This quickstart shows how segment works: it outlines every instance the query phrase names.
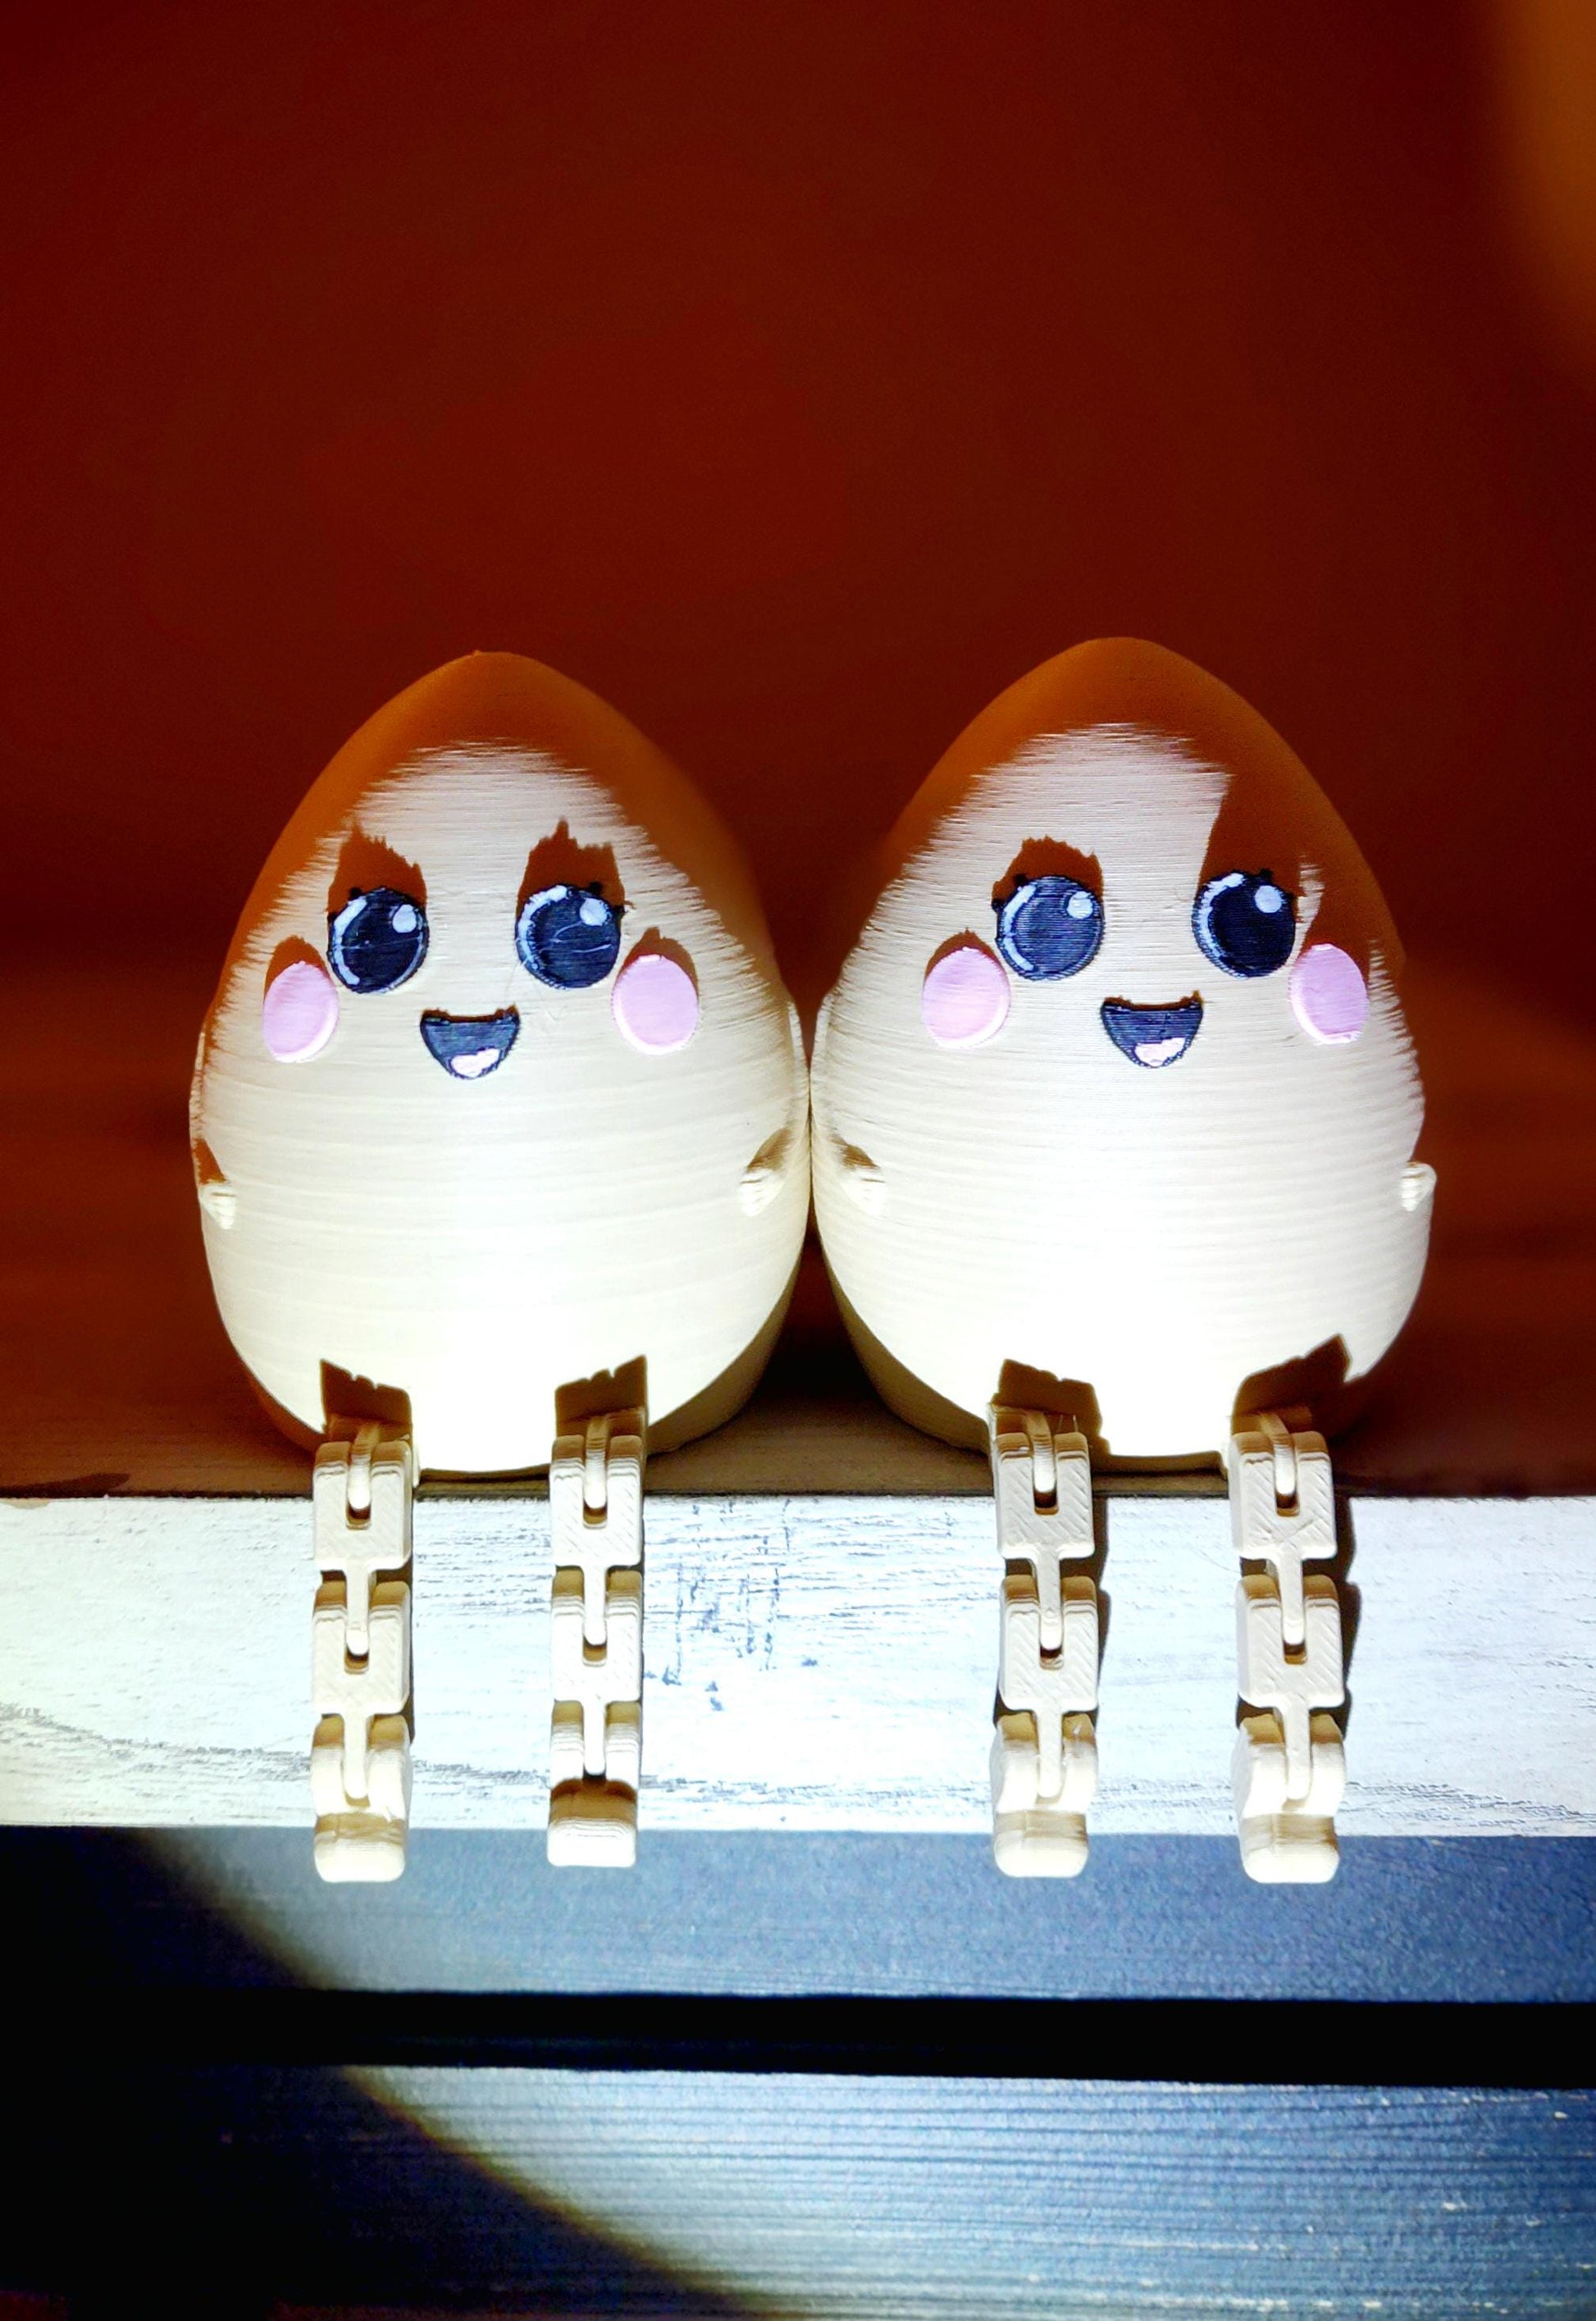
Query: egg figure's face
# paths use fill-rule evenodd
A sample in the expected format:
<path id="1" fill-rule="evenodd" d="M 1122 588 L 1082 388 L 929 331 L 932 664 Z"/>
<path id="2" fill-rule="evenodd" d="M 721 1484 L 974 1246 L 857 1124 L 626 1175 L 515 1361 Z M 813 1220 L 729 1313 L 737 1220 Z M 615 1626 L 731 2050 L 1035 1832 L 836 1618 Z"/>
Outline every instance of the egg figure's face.
<path id="1" fill-rule="evenodd" d="M 814 1067 L 816 1203 L 828 1260 L 865 1356 L 890 1400 L 917 1422 L 955 1435 L 979 1424 L 1010 1366 L 1077 1387 L 1110 1452 L 1176 1457 L 1221 1446 L 1238 1406 L 1273 1373 L 1355 1379 L 1390 1345 L 1415 1296 L 1426 1252 L 1430 1172 L 1411 1161 L 1421 1115 L 1420 1083 L 1393 983 L 1394 942 L 1373 884 L 1319 792 L 1245 705 L 1172 656 L 1127 646 L 1067 655 L 972 728 L 901 826 L 896 861 L 824 1012 Z"/>
<path id="2" fill-rule="evenodd" d="M 561 1392 L 607 1375 L 645 1397 L 656 1443 L 717 1422 L 747 1391 L 782 1306 L 801 1239 L 807 1194 L 803 1069 L 790 1011 L 745 897 L 718 893 L 716 840 L 674 844 L 684 786 L 613 715 L 534 665 L 487 655 L 425 680 L 358 737 L 310 794 L 247 911 L 202 1040 L 192 1124 L 208 1256 L 225 1325 L 257 1382 L 283 1415 L 313 1434 L 329 1415 L 407 1408 L 423 1466 L 442 1471 L 511 1472 L 548 1461 Z M 622 778 L 596 770 L 621 729 Z"/>

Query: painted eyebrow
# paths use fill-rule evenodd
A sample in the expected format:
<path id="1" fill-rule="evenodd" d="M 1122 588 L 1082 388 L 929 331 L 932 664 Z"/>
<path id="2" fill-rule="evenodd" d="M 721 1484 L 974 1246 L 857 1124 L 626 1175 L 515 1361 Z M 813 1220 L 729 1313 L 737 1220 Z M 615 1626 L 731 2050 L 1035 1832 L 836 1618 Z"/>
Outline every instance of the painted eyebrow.
<path id="1" fill-rule="evenodd" d="M 517 917 L 530 897 L 551 887 L 564 886 L 578 889 L 597 888 L 610 904 L 623 913 L 627 906 L 623 881 L 611 846 L 585 844 L 573 834 L 568 822 L 562 819 L 554 831 L 534 843 L 528 855 L 516 903 Z"/>
<path id="2" fill-rule="evenodd" d="M 425 911 L 427 899 L 425 880 L 419 864 L 407 860 L 387 842 L 356 826 L 343 841 L 327 897 L 327 915 L 330 920 L 356 895 L 387 887 L 410 897 Z"/>
<path id="3" fill-rule="evenodd" d="M 1101 867 L 1098 858 L 1060 839 L 1040 835 L 1025 841 L 991 891 L 994 908 L 1000 908 L 1022 885 L 1044 877 L 1066 877 L 1101 897 L 1102 888 Z"/>

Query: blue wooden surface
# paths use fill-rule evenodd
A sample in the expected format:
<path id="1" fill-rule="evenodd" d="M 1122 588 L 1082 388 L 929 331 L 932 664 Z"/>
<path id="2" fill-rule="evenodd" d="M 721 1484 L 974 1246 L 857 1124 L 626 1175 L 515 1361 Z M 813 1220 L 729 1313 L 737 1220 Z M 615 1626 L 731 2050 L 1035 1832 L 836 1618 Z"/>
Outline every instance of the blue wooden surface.
<path id="1" fill-rule="evenodd" d="M 8 2165 L 0 2281 L 71 2295 L 73 2321 L 181 2315 L 267 2316 L 282 2303 L 573 2316 L 798 2314 L 859 2321 L 1167 2321 L 1170 2316 L 1403 2316 L 1403 2321 L 1590 2316 L 1596 2308 L 1596 2102 L 1585 2095 L 888 2080 L 720 2079 L 711 2075 L 413 2071 L 362 2087 L 333 2071 L 59 2071 L 52 2082 L 10 2081 L 30 2126 Z M 115 2144 L 115 2167 L 97 2169 L 92 2227 L 83 2211 L 84 2138 L 89 2123 Z"/>
<path id="2" fill-rule="evenodd" d="M 1106 1839 L 1075 1886 L 1006 1884 L 977 1842 L 799 1837 L 652 1839 L 634 1877 L 551 1875 L 528 1840 L 422 1834 L 398 1888 L 323 1889 L 295 1834 L 195 1833 L 176 1839 L 27 1831 L 0 1839 L 13 2014 L 51 2038 L 15 2043 L 8 2086 L 14 2137 L 0 2222 L 0 2285 L 72 2291 L 75 2321 L 150 2313 L 268 2316 L 277 2300 L 578 2315 L 769 2312 L 1047 2321 L 1226 2315 L 1596 2316 L 1596 2102 L 1586 2093 L 1314 2088 L 1315 2056 L 1284 2046 L 1277 2088 L 509 2071 L 392 2071 L 360 2085 L 335 2070 L 114 2068 L 70 2046 L 74 1998 L 84 1988 L 196 1987 L 343 1980 L 391 1989 L 595 1989 L 1567 1999 L 1596 1993 L 1596 1843 L 1354 1841 L 1336 1886 L 1289 1894 L 1248 1887 L 1222 1841 Z M 82 2229 L 85 2138 L 116 2145 L 92 2233 Z M 1569 2055 L 1569 2082 L 1593 2077 L 1589 2056 Z"/>
<path id="3" fill-rule="evenodd" d="M 758 2080 L 603 2074 L 574 2087 L 566 2074 L 410 2072 L 384 2076 L 387 2088 L 514 2178 L 672 2259 L 679 2271 L 759 2305 L 809 2314 L 1062 2321 L 1079 2315 L 1352 2315 L 1591 2314 L 1596 2307 L 1596 2112 L 1588 2096 L 913 2080 Z"/>
<path id="4" fill-rule="evenodd" d="M 1228 1839 L 1123 1837 L 1096 1840 L 1087 1873 L 1070 1884 L 1003 1880 L 980 1839 L 791 1835 L 644 1836 L 636 1870 L 624 1877 L 549 1871 L 535 1838 L 423 1831 L 403 1881 L 383 1889 L 322 1887 L 311 1871 L 307 1839 L 292 1832 L 206 1832 L 161 1837 L 141 1872 L 149 1907 L 169 1913 L 173 1942 L 192 1934 L 200 1906 L 242 1939 L 232 1965 L 205 1970 L 249 1977 L 263 1956 L 299 1965 L 317 1980 L 381 1989 L 570 1989 L 1465 2000 L 1596 2000 L 1596 1840 L 1349 1840 L 1339 1877 L 1327 1888 L 1268 1889 L 1245 1880 Z M 69 1841 L 79 1864 L 109 1860 L 87 1837 Z"/>

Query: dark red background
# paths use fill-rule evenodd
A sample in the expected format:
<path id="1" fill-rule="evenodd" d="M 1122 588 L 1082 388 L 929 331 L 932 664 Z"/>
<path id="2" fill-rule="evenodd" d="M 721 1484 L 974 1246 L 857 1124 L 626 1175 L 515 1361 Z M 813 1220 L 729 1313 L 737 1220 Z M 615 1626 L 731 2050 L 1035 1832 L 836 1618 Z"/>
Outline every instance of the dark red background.
<path id="1" fill-rule="evenodd" d="M 426 667 L 476 645 L 528 650 L 606 694 L 698 777 L 751 846 L 779 938 L 794 956 L 836 861 L 887 821 L 967 717 L 1034 661 L 1089 634 L 1143 633 L 1190 653 L 1251 696 L 1313 766 L 1361 837 L 1414 950 L 1464 955 L 1550 1009 L 1590 1011 L 1596 448 L 1591 380 L 1556 337 L 1515 223 L 1503 23 L 1446 0 L 913 5 L 846 0 L 233 8 L 205 5 L 13 11 L 4 28 L 3 239 L 5 914 L 13 932 L 64 955 L 221 947 L 259 862 L 300 792 L 352 725 Z"/>

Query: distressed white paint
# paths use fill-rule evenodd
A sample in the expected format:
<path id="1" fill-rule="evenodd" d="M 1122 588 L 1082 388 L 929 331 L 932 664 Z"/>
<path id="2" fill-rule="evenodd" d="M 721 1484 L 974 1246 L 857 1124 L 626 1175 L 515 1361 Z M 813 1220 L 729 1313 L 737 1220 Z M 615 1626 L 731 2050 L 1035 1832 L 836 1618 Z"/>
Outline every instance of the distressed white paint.
<path id="1" fill-rule="evenodd" d="M 650 1500 L 646 1511 L 643 1830 L 788 1828 L 981 1833 L 989 1826 L 987 1762 L 996 1669 L 999 1574 L 990 1501 L 811 1497 Z M 309 1610 L 315 1587 L 308 1505 L 294 1500 L 111 1499 L 0 1503 L 0 1819 L 16 1822 L 144 1825 L 304 1823 L 310 1710 Z M 1351 1580 L 1362 1607 L 1350 1671 L 1349 1789 L 1340 1825 L 1347 1834 L 1596 1834 L 1596 1500 L 1357 1501 Z M 415 1511 L 415 1824 L 541 1829 L 547 1813 L 549 1538 L 546 1500 L 423 1498 Z M 1096 1830 L 1223 1834 L 1231 1828 L 1228 1774 L 1234 1716 L 1233 1559 L 1224 1501 L 1163 1499 L 1110 1501 Z"/>

